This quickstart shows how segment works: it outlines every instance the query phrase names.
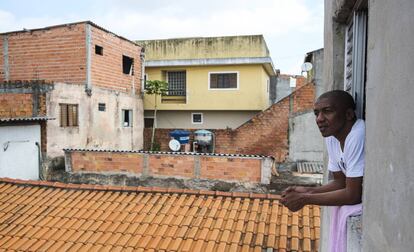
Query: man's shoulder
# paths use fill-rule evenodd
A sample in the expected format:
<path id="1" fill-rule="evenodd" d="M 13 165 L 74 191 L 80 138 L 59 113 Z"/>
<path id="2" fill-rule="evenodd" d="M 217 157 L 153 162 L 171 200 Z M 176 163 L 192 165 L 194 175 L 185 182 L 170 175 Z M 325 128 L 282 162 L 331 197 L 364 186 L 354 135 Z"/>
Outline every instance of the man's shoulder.
<path id="1" fill-rule="evenodd" d="M 365 136 L 365 124 L 364 120 L 360 119 L 358 119 L 354 124 L 351 130 L 350 134 L 352 138 L 364 138 Z"/>

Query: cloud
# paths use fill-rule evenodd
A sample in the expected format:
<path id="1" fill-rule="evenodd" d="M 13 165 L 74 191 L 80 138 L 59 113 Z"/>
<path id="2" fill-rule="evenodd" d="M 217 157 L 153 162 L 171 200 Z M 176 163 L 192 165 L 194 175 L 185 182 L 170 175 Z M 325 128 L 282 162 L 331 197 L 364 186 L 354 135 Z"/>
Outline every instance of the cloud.
<path id="1" fill-rule="evenodd" d="M 308 51 L 322 47 L 323 19 L 323 0 L 312 1 L 300 0 L 262 0 L 258 1 L 244 0 L 213 0 L 205 1 L 183 0 L 155 0 L 147 1 L 125 0 L 121 1 L 109 0 L 92 0 L 79 2 L 79 10 L 74 9 L 78 0 L 72 0 L 70 9 L 61 4 L 57 5 L 53 3 L 53 8 L 48 9 L 48 0 L 44 0 L 45 7 L 41 9 L 41 14 L 31 10 L 28 15 L 18 15 L 17 10 L 12 12 L 0 9 L 0 31 L 7 31 L 36 28 L 65 23 L 90 20 L 111 31 L 132 40 L 172 38 L 181 37 L 261 34 L 264 35 L 277 68 L 292 70 L 299 60 L 303 60 L 303 56 L 294 58 L 292 55 L 304 54 Z M 289 57 L 293 58 L 289 60 L 278 61 L 278 57 Z M 20 3 L 19 6 L 31 7 L 27 1 L 27 5 Z M 282 63 L 287 65 L 279 65 L 278 62 Z"/>

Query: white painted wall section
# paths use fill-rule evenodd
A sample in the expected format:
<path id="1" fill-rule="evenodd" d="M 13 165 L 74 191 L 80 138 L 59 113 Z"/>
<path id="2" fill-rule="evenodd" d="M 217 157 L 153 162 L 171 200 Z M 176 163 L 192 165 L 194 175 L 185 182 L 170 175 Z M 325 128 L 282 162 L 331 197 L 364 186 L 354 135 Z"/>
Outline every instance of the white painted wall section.
<path id="1" fill-rule="evenodd" d="M 4 126 L 0 127 L 0 177 L 6 177 L 16 179 L 22 179 L 39 180 L 39 151 L 36 142 L 40 143 L 40 125 L 25 125 L 23 126 Z"/>

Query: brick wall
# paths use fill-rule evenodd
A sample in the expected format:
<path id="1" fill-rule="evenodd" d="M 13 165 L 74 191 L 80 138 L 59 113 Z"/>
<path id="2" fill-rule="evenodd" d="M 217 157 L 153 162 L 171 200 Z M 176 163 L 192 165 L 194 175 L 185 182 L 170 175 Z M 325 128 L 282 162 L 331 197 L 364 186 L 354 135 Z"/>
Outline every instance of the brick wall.
<path id="1" fill-rule="evenodd" d="M 31 117 L 33 112 L 32 98 L 32 94 L 9 93 L 5 94 L 0 92 L 0 117 L 4 118 L 9 117 L 13 118 L 20 117 Z"/>
<path id="2" fill-rule="evenodd" d="M 42 81 L 30 81 L 28 82 L 10 82 L 0 83 L 0 118 L 15 118 L 22 117 L 45 116 L 47 115 L 46 106 L 46 92 L 53 89 L 53 85 Z"/>
<path id="3" fill-rule="evenodd" d="M 15 32 L 3 34 L 0 38 L 0 82 L 5 81 L 6 75 L 4 57 L 4 48 L 8 48 L 8 58 L 9 80 L 13 81 L 22 80 L 41 80 L 74 84 L 85 84 L 87 80 L 87 27 L 90 23 L 82 23 L 62 25 L 24 32 Z M 91 24 L 90 45 L 91 66 L 90 73 L 92 87 L 97 86 L 125 92 L 131 92 L 133 85 L 137 94 L 141 93 L 141 61 L 140 57 L 141 47 L 136 44 L 97 27 Z M 124 74 L 122 70 L 122 55 L 134 58 L 134 75 Z M 95 45 L 103 46 L 103 55 L 95 54 Z"/>
<path id="4" fill-rule="evenodd" d="M 126 152 L 67 150 L 65 152 L 67 171 L 75 172 L 112 173 L 126 172 L 138 176 L 143 175 L 157 177 L 167 177 L 190 178 L 260 183 L 265 176 L 265 183 L 269 183 L 271 174 L 271 167 L 266 167 L 273 162 L 264 162 L 271 159 L 267 157 L 259 157 L 221 156 L 210 155 L 206 156 L 160 153 Z"/>
<path id="5" fill-rule="evenodd" d="M 135 174 L 142 173 L 143 167 L 143 160 L 142 155 L 138 155 L 130 153 L 103 152 L 102 152 L 71 152 L 71 159 L 72 163 L 71 167 L 73 172 L 85 171 L 92 172 L 111 172 L 111 171 L 135 173 Z"/>
<path id="6" fill-rule="evenodd" d="M 132 91 L 132 86 L 135 85 L 135 93 L 138 94 L 141 92 L 141 85 L 140 81 L 141 77 L 141 61 L 140 57 L 141 47 L 128 41 L 115 36 L 113 36 L 102 30 L 92 26 L 91 31 L 92 35 L 91 56 L 91 71 L 92 85 L 128 92 Z M 123 74 L 122 64 L 123 66 L 122 57 L 124 55 L 134 59 L 134 75 Z M 101 46 L 103 49 L 103 55 L 95 54 L 95 45 Z"/>
<path id="7" fill-rule="evenodd" d="M 86 80 L 86 55 L 85 24 L 77 24 L 24 32 L 9 33 L 2 36 L 2 38 L 7 38 L 8 42 L 8 46 L 9 80 L 44 80 L 60 82 L 84 84 Z M 1 72 L 0 77 L 0 81 L 5 81 L 4 64 L 3 59 L 0 66 Z M 3 58 L 3 46 L 0 51 L 0 58 Z"/>
<path id="8" fill-rule="evenodd" d="M 218 153 L 244 154 L 248 155 L 252 154 L 259 155 L 271 156 L 275 158 L 277 162 L 282 162 L 286 160 L 289 151 L 288 140 L 289 119 L 290 115 L 311 110 L 314 102 L 314 87 L 313 83 L 302 84 L 306 80 L 299 78 L 298 86 L 293 93 L 255 116 L 250 120 L 238 128 L 233 130 L 221 129 L 210 130 L 215 134 L 216 139 L 215 152 Z M 156 134 L 155 139 L 160 145 L 162 151 L 169 151 L 168 144 L 170 138 L 168 133 L 175 129 L 156 129 Z M 144 129 L 144 148 L 148 150 L 150 145 L 151 137 L 151 127 Z M 192 141 L 193 134 L 190 134 L 190 143 Z M 194 129 L 186 129 L 193 133 Z"/>

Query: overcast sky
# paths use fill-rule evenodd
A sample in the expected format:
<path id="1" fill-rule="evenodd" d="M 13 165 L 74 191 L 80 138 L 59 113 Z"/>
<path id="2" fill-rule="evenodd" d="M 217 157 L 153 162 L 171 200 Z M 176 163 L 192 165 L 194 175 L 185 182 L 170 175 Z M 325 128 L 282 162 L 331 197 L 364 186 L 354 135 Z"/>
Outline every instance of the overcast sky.
<path id="1" fill-rule="evenodd" d="M 300 67 L 306 53 L 323 47 L 323 0 L 210 0 L 206 1 L 198 0 L 73 0 L 69 1 L 47 0 L 0 0 L 0 33 L 15 30 L 38 28 L 52 25 L 89 20 L 117 34 L 132 40 L 176 38 L 183 37 L 242 35 L 263 34 L 268 45 L 275 68 L 286 74 L 300 74 Z"/>

